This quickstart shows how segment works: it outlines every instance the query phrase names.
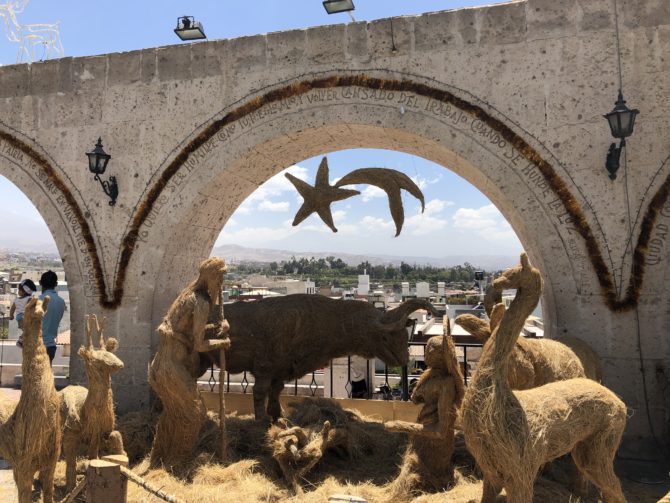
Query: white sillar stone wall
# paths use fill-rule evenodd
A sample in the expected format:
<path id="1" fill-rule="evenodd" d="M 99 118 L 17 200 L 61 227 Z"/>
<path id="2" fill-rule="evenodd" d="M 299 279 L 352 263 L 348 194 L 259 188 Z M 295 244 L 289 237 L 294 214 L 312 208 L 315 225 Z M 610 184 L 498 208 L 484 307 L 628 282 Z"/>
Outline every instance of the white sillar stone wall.
<path id="1" fill-rule="evenodd" d="M 615 20 L 612 0 L 531 0 L 393 19 L 396 52 L 391 52 L 391 24 L 388 19 L 73 59 L 0 67 L 0 172 L 24 191 L 45 217 L 64 260 L 70 290 L 73 348 L 83 341 L 85 312 L 108 316 L 108 333 L 118 336 L 125 369 L 113 379 L 120 412 L 148 405 L 147 367 L 156 345 L 154 330 L 177 292 L 193 278 L 198 262 L 208 255 L 223 225 L 242 201 L 262 183 L 293 162 L 338 149 L 359 147 L 386 148 L 419 155 L 449 168 L 475 185 L 492 200 L 510 222 L 545 281 L 543 304 L 548 336 L 575 335 L 591 343 L 604 360 L 605 382 L 636 412 L 629 421 L 627 436 L 651 438 L 646 409 L 650 410 L 656 436 L 668 440 L 668 379 L 670 375 L 670 310 L 668 252 L 670 208 L 664 186 L 670 172 L 668 131 L 670 66 L 670 7 L 665 0 L 618 0 L 624 94 L 630 106 L 641 109 L 634 134 L 628 141 L 626 170 L 612 183 L 604 168 L 605 154 L 612 139 L 602 116 L 613 108 L 618 86 Z M 100 135 L 111 159 L 106 176 L 116 175 L 121 190 L 117 204 L 111 208 L 88 170 L 85 156 Z M 73 357 L 72 380 L 84 380 L 83 366 Z M 645 387 L 640 369 L 640 345 L 646 377 Z M 637 273 L 628 295 L 632 269 Z"/>

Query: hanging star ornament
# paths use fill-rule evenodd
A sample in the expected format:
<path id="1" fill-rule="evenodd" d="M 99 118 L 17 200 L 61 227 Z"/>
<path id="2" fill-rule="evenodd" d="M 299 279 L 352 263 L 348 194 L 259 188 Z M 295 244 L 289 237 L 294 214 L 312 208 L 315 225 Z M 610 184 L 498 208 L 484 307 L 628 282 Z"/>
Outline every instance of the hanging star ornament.
<path id="1" fill-rule="evenodd" d="M 389 207 L 391 215 L 396 227 L 396 231 L 395 238 L 399 235 L 402 229 L 404 221 L 404 209 L 401 196 L 401 189 L 405 190 L 420 201 L 423 213 L 425 209 L 425 202 L 423 194 L 419 187 L 406 175 L 398 171 L 386 168 L 362 168 L 353 171 L 343 177 L 336 183 L 336 187 L 355 184 L 364 184 L 373 185 L 385 191 L 389 200 Z"/>
<path id="2" fill-rule="evenodd" d="M 298 225 L 313 212 L 317 212 L 324 222 L 335 232 L 337 231 L 333 224 L 330 206 L 333 202 L 351 197 L 361 193 L 359 191 L 339 188 L 345 185 L 365 184 L 374 185 L 385 191 L 389 199 L 389 208 L 396 227 L 396 237 L 400 234 L 404 221 L 404 209 L 401 196 L 401 189 L 407 191 L 421 202 L 422 214 L 425 209 L 425 202 L 423 194 L 419 187 L 406 175 L 396 170 L 384 168 L 363 168 L 355 170 L 346 175 L 333 186 L 329 184 L 328 176 L 329 170 L 326 157 L 324 157 L 319 167 L 314 187 L 290 174 L 285 175 L 293 184 L 304 199 L 304 203 L 297 213 L 293 222 L 293 226 Z"/>
<path id="3" fill-rule="evenodd" d="M 288 173 L 284 174 L 295 187 L 304 200 L 302 205 L 296 214 L 292 225 L 297 226 L 315 211 L 327 226 L 334 232 L 338 232 L 334 224 L 330 206 L 333 202 L 343 200 L 361 193 L 356 190 L 338 188 L 329 184 L 329 170 L 326 156 L 324 157 L 319 166 L 314 187 L 307 183 Z"/>

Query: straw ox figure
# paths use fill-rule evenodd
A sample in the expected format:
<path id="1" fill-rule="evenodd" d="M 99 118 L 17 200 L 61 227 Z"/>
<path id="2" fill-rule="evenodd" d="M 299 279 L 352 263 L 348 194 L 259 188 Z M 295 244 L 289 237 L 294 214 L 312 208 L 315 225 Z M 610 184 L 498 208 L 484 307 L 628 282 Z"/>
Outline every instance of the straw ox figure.
<path id="1" fill-rule="evenodd" d="M 336 300 L 317 295 L 296 294 L 249 303 L 236 303 L 226 306 L 226 319 L 229 323 L 231 347 L 226 353 L 227 370 L 232 373 L 250 371 L 255 378 L 253 391 L 255 416 L 257 420 L 276 419 L 282 415 L 279 397 L 285 383 L 328 365 L 331 359 L 351 355 L 358 355 L 368 358 L 379 358 L 389 365 L 405 365 L 408 361 L 408 334 L 406 328 L 408 316 L 418 309 L 426 309 L 435 313 L 433 306 L 425 300 L 410 300 L 384 314 L 367 302 Z M 218 353 L 209 352 L 211 359 L 218 363 Z"/>
<path id="2" fill-rule="evenodd" d="M 496 288 L 517 289 L 515 298 L 486 343 L 476 372 L 465 393 L 462 409 L 462 427 L 468 449 L 474 456 L 483 474 L 484 482 L 482 503 L 493 503 L 498 493 L 504 488 L 510 503 L 525 503 L 533 500 L 533 485 L 538 472 L 544 464 L 569 452 L 581 473 L 598 487 L 605 503 L 620 503 L 625 501 L 618 479 L 613 471 L 613 462 L 626 422 L 626 408 L 622 401 L 610 390 L 590 379 L 579 378 L 550 383 L 533 389 L 513 392 L 508 381 L 510 357 L 525 321 L 536 306 L 542 287 L 540 272 L 531 266 L 525 252 L 521 257 L 521 265 L 508 270 L 493 283 Z"/>
<path id="3" fill-rule="evenodd" d="M 86 323 L 87 344 L 79 349 L 78 354 L 84 361 L 90 389 L 80 386 L 69 386 L 61 391 L 61 418 L 63 426 L 63 449 L 66 462 L 66 485 L 69 492 L 76 484 L 76 457 L 81 446 L 87 446 L 88 459 L 96 459 L 102 451 L 106 454 L 125 454 L 121 434 L 115 430 L 115 417 L 111 384 L 111 375 L 124 368 L 124 364 L 114 353 L 118 345 L 116 339 L 111 337 L 105 341 L 103 334 L 105 319 L 99 324 L 96 315 L 87 316 Z M 93 347 L 93 330 L 99 339 L 98 348 Z"/>
<path id="4" fill-rule="evenodd" d="M 53 485 L 55 468 L 60 452 L 61 434 L 59 410 L 60 399 L 54 387 L 54 379 L 49 360 L 42 338 L 42 319 L 48 307 L 49 296 L 42 301 L 32 298 L 25 307 L 23 328 L 24 340 L 22 369 L 23 375 L 22 393 L 16 408 L 4 424 L 0 424 L 0 456 L 10 461 L 18 491 L 20 503 L 28 503 L 32 501 L 32 485 L 35 472 L 39 472 L 44 503 L 53 503 Z"/>

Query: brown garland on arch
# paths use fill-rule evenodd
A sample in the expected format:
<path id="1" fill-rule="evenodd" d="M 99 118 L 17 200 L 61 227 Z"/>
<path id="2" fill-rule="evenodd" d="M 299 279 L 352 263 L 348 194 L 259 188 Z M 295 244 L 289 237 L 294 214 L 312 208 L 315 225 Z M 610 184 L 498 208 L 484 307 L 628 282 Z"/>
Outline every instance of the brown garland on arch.
<path id="1" fill-rule="evenodd" d="M 117 308 L 121 303 L 127 268 L 137 243 L 140 227 L 145 221 L 163 190 L 189 157 L 224 127 L 269 104 L 307 93 L 312 90 L 355 86 L 378 90 L 408 92 L 453 105 L 485 123 L 516 149 L 541 172 L 553 193 L 557 196 L 573 221 L 575 228 L 585 242 L 589 258 L 595 270 L 607 306 L 613 311 L 622 312 L 637 306 L 644 276 L 647 248 L 657 216 L 670 195 L 670 174 L 666 179 L 652 199 L 643 218 L 637 244 L 634 250 L 630 281 L 624 299 L 618 299 L 612 276 L 604 261 L 602 253 L 580 205 L 567 186 L 550 164 L 541 157 L 538 152 L 508 126 L 481 108 L 452 93 L 408 80 L 390 80 L 358 75 L 333 76 L 293 83 L 253 98 L 207 126 L 178 153 L 161 174 L 138 207 L 128 232 L 123 240 L 120 260 L 112 297 L 107 296 L 104 279 L 90 230 L 70 192 L 58 178 L 49 163 L 22 142 L 11 142 L 16 146 L 33 157 L 32 152 L 44 162 L 39 162 L 49 177 L 53 177 L 60 182 L 58 186 L 75 212 L 92 255 L 102 306 L 106 308 Z"/>
<path id="2" fill-rule="evenodd" d="M 32 159 L 45 175 L 48 180 L 61 192 L 66 202 L 72 211 L 80 228 L 81 234 L 87 246 L 87 252 L 92 261 L 97 288 L 99 292 L 101 305 L 105 307 L 117 307 L 120 302 L 120 296 L 118 304 L 114 299 L 109 299 L 107 294 L 105 281 L 95 242 L 89 225 L 69 188 L 61 179 L 53 167 L 45 157 L 34 149 L 27 143 L 4 131 L 0 130 L 0 138 L 17 149 L 21 151 Z M 122 295 L 122 287 L 119 294 Z M 115 290 L 115 298 L 117 293 Z"/>

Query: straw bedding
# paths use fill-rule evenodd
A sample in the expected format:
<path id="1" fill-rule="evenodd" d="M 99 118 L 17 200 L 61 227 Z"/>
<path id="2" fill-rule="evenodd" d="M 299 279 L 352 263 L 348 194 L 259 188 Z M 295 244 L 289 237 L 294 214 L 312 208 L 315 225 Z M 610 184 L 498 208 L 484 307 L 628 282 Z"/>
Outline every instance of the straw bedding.
<path id="1" fill-rule="evenodd" d="M 195 456 L 188 465 L 185 475 L 178 477 L 162 469 L 150 469 L 147 456 L 150 451 L 158 412 L 134 412 L 120 417 L 116 424 L 124 438 L 124 446 L 131 457 L 131 468 L 144 479 L 189 503 L 211 503 L 224 501 L 251 503 L 258 502 L 325 503 L 331 494 L 349 494 L 362 497 L 373 503 L 390 503 L 390 485 L 398 478 L 406 441 L 404 435 L 385 431 L 378 419 L 359 415 L 355 412 L 329 406 L 327 400 L 309 401 L 287 410 L 290 418 L 305 417 L 315 424 L 330 417 L 351 418 L 354 429 L 362 435 L 364 449 L 357 449 L 351 458 L 328 452 L 302 484 L 303 495 L 295 495 L 285 482 L 264 441 L 267 430 L 250 416 L 228 415 L 226 420 L 230 439 L 231 463 L 227 466 L 220 465 L 215 453 L 218 440 L 218 423 L 216 414 L 210 414 L 198 440 Z M 447 501 L 457 503 L 479 502 L 482 492 L 482 481 L 474 466 L 474 460 L 467 450 L 462 433 L 456 433 L 454 440 L 453 463 L 455 467 L 454 485 L 447 491 L 427 492 L 420 495 L 399 497 L 392 502 L 441 503 Z M 596 503 L 596 498 L 580 498 L 576 491 L 568 489 L 562 481 L 567 478 L 560 472 L 538 477 L 534 489 L 536 503 Z M 630 484 L 625 489 L 629 502 L 655 503 L 663 493 L 653 486 L 634 486 Z M 128 486 L 130 503 L 161 502 L 130 482 Z M 65 461 L 60 461 L 56 473 L 56 499 L 61 500 L 65 495 Z M 506 499 L 500 496 L 499 503 Z"/>

